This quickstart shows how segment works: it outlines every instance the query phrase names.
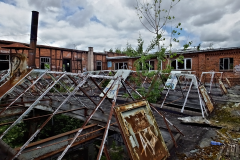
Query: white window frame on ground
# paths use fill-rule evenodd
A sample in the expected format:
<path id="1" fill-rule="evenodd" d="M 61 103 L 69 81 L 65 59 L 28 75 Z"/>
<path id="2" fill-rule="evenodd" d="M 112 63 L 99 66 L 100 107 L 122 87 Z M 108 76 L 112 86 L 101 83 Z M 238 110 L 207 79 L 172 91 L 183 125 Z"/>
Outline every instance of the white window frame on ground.
<path id="1" fill-rule="evenodd" d="M 114 66 L 114 70 L 123 69 L 128 69 L 128 62 L 115 62 Z M 120 65 L 118 64 L 121 64 L 122 63 L 124 67 L 122 68 L 123 67 L 119 68 Z M 116 66 L 117 64 L 117 68 Z"/>
<path id="2" fill-rule="evenodd" d="M 102 70 L 102 61 L 96 61 L 96 70 Z M 98 68 L 99 67 L 101 68 Z"/>
<path id="3" fill-rule="evenodd" d="M 175 60 L 175 66 L 177 67 L 172 70 L 191 70 L 192 68 L 192 58 L 186 58 L 183 60 L 183 64 L 177 61 L 177 59 L 175 59 L 171 60 L 171 66 L 172 68 L 172 64 Z M 191 63 L 191 67 L 189 67 L 191 68 L 187 67 L 187 62 L 189 59 Z M 182 67 L 183 68 L 180 68 L 180 64 Z"/>
<path id="4" fill-rule="evenodd" d="M 49 64 L 50 69 L 49 67 L 50 70 L 51 68 L 51 58 L 49 57 L 40 57 L 40 69 L 49 69 L 47 68 L 46 68 L 45 64 Z M 42 68 L 42 64 L 44 64 L 44 68 Z"/>
<path id="5" fill-rule="evenodd" d="M 233 58 L 220 58 L 219 63 L 219 69 L 220 71 L 229 70 L 233 70 Z M 232 64 L 231 62 L 232 59 Z M 228 64 L 225 64 L 226 63 Z"/>

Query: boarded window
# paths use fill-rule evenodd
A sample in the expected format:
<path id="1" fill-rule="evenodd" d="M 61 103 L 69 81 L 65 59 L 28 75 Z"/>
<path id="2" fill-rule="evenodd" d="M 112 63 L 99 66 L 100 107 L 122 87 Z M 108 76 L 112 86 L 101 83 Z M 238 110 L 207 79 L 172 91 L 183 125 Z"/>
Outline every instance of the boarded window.
<path id="1" fill-rule="evenodd" d="M 233 58 L 220 58 L 220 70 L 229 70 L 233 69 Z"/>

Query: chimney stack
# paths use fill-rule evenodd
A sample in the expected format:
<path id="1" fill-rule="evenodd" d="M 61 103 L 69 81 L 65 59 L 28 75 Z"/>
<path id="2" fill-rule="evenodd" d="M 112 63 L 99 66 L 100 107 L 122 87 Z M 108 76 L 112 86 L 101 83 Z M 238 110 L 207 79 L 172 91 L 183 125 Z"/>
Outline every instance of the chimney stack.
<path id="1" fill-rule="evenodd" d="M 88 56 L 88 65 L 87 63 L 88 67 L 88 71 L 94 71 L 94 67 L 93 56 L 93 47 L 89 47 Z"/>
<path id="2" fill-rule="evenodd" d="M 31 50 L 29 51 L 28 60 L 28 67 L 31 68 L 36 68 L 35 60 L 36 52 L 37 39 L 38 23 L 39 12 L 35 11 L 32 11 L 31 29 L 30 42 L 30 46 Z"/>

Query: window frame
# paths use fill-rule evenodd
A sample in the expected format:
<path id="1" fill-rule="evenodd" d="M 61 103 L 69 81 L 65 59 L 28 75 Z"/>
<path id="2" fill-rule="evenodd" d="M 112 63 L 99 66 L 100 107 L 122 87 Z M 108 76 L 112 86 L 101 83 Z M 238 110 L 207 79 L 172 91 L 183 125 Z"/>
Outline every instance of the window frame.
<path id="1" fill-rule="evenodd" d="M 51 58 L 49 57 L 40 57 L 40 64 L 39 68 L 41 69 L 43 68 L 41 68 L 42 64 L 43 63 L 46 64 L 44 63 L 48 63 L 50 67 L 49 69 L 51 70 Z M 41 62 L 43 61 L 41 60 L 45 58 L 49 60 L 49 62 L 43 62 Z M 45 68 L 46 70 L 45 66 L 44 64 L 44 70 Z"/>
<path id="2" fill-rule="evenodd" d="M 219 61 L 219 71 L 232 71 L 233 69 L 233 65 L 231 70 L 230 64 L 231 66 L 231 60 L 229 59 L 232 59 L 232 66 L 234 63 L 234 59 L 231 57 L 223 57 L 225 58 L 220 58 Z M 228 68 L 227 69 L 223 68 L 225 67 L 224 62 L 226 61 L 223 61 L 227 59 L 228 61 Z M 221 59 L 223 63 L 222 64 L 222 68 L 224 69 L 221 69 Z"/>
<path id="3" fill-rule="evenodd" d="M 99 70 L 98 67 L 99 65 L 101 69 L 100 70 L 102 70 L 102 61 L 98 61 L 100 60 L 96 61 L 96 70 Z M 100 62 L 100 65 L 97 64 Z"/>
<path id="4" fill-rule="evenodd" d="M 127 64 L 127 68 L 126 69 L 128 69 L 128 62 L 114 62 L 114 70 L 124 69 L 125 68 L 119 68 L 119 63 L 123 63 L 123 67 L 125 63 Z M 116 69 L 116 64 L 118 64 L 118 69 Z"/>
<path id="5" fill-rule="evenodd" d="M 192 58 L 184 58 L 184 68 L 182 69 L 178 69 L 179 67 L 178 68 L 178 63 L 181 63 L 176 60 L 178 59 L 172 59 L 171 62 L 171 68 L 172 66 L 172 61 L 175 61 L 176 69 L 172 69 L 174 70 L 192 70 Z M 191 60 L 191 68 L 190 69 L 188 68 L 189 69 L 185 68 L 187 67 L 186 61 L 189 60 Z"/>

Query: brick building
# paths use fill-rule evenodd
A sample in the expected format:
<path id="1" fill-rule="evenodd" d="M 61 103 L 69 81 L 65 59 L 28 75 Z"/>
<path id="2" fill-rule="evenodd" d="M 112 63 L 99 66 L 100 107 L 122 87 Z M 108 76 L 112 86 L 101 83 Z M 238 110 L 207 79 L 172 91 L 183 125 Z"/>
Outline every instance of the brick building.
<path id="1" fill-rule="evenodd" d="M 134 63 L 138 57 L 130 57 L 120 54 L 107 52 L 103 53 L 99 52 L 94 52 L 92 47 L 89 47 L 88 51 L 55 47 L 42 45 L 37 45 L 35 62 L 36 62 L 36 68 L 43 69 L 47 67 L 45 66 L 49 66 L 51 70 L 56 71 L 83 72 L 89 70 L 110 70 L 127 69 L 136 70 Z M 229 78 L 233 82 L 239 82 L 239 75 L 235 75 L 233 68 L 240 64 L 240 48 L 237 47 L 233 48 L 226 48 L 203 50 L 195 50 L 177 51 L 177 55 L 184 55 L 184 62 L 183 64 L 176 61 L 177 56 L 171 59 L 171 65 L 175 70 L 190 71 L 196 71 L 196 75 L 199 77 L 202 72 L 214 71 L 219 72 L 223 72 L 225 76 Z M 10 52 L 12 53 L 16 52 L 12 49 L 10 50 L 1 48 L 1 46 L 5 46 L 9 44 L 16 43 L 11 41 L 6 41 L 0 40 L 0 70 L 8 68 L 8 56 Z M 158 62 L 157 59 L 152 59 L 147 62 L 154 67 L 149 67 L 149 70 L 156 70 Z M 164 70 L 166 67 L 167 62 L 163 62 L 161 66 Z M 29 51 L 22 52 L 27 55 Z M 23 45 L 29 46 L 27 43 Z"/>

